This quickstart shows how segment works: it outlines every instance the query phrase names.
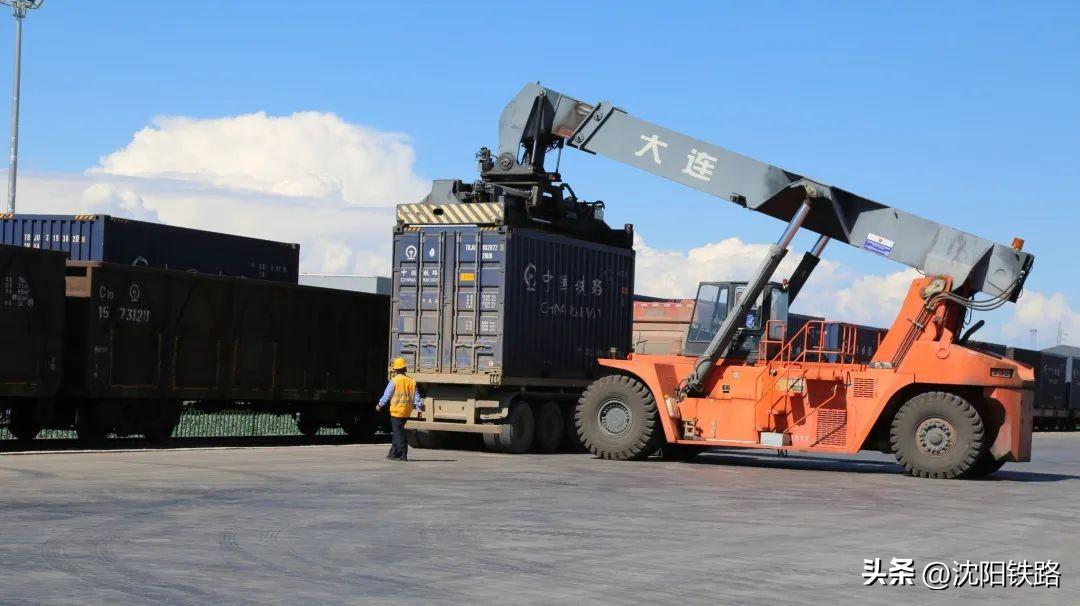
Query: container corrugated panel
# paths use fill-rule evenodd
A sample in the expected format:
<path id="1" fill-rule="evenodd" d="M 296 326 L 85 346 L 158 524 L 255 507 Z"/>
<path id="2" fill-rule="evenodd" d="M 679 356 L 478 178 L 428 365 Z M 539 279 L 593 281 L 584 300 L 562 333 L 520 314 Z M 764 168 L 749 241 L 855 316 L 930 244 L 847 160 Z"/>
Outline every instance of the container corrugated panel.
<path id="1" fill-rule="evenodd" d="M 1067 408 L 1068 404 L 1066 369 L 1067 360 L 1065 357 L 1022 348 L 1008 348 L 1007 357 L 1033 367 L 1036 380 L 1036 392 L 1034 405 L 1035 409 L 1046 409 L 1055 410 Z"/>
<path id="2" fill-rule="evenodd" d="M 10 246 L 0 246 L 0 397 L 44 397 L 56 394 L 62 372 L 65 282 L 65 255 L 49 251 L 39 251 Z"/>
<path id="3" fill-rule="evenodd" d="M 583 382 L 598 374 L 597 357 L 624 356 L 631 350 L 633 251 L 525 228 L 482 228 L 474 226 L 426 226 L 402 230 L 394 236 L 394 303 L 391 342 L 392 355 L 406 358 L 419 381 L 442 381 L 444 376 L 465 383 L 523 383 L 538 379 L 569 382 Z"/>
<path id="4" fill-rule="evenodd" d="M 1067 357 L 1043 353 L 1041 359 L 1040 364 L 1037 368 L 1038 375 L 1037 380 L 1038 384 L 1036 397 L 1037 407 L 1048 408 L 1058 410 L 1067 409 L 1069 401 L 1068 394 Z"/>
<path id="5" fill-rule="evenodd" d="M 206 400 L 258 400 L 372 402 L 378 398 L 385 383 L 390 300 L 387 296 L 285 284 L 278 282 L 225 277 L 113 264 L 75 264 L 69 265 L 69 342 L 68 377 L 64 388 L 73 396 L 101 398 L 156 398 Z"/>
<path id="6" fill-rule="evenodd" d="M 101 261 L 126 265 L 139 265 L 186 271 L 297 283 L 299 263 L 299 245 L 113 217 L 106 215 L 17 215 L 0 218 L 1 243 L 25 247 L 56 250 L 68 253 L 72 260 Z"/>

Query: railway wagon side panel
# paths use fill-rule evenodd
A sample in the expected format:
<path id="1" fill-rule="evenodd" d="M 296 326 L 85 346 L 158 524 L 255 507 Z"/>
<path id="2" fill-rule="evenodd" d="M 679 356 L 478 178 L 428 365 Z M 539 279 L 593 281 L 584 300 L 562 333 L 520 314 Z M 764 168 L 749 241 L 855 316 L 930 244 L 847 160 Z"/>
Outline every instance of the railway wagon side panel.
<path id="1" fill-rule="evenodd" d="M 0 246 L 0 397 L 42 397 L 54 395 L 62 377 L 64 308 L 64 254 L 29 250 L 18 247 Z"/>
<path id="2" fill-rule="evenodd" d="M 93 398 L 237 401 L 370 401 L 385 379 L 389 300 L 386 296 L 111 264 L 97 264 L 89 268 L 88 298 L 70 297 L 71 305 L 81 306 L 85 338 L 71 338 L 72 348 L 85 361 L 79 380 L 71 383 L 72 394 Z"/>

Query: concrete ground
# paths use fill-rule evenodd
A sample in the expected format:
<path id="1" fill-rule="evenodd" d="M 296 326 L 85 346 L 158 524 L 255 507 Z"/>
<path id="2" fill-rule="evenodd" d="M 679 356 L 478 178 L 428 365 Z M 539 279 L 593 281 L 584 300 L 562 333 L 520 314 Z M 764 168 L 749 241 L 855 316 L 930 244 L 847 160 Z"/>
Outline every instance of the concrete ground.
<path id="1" fill-rule="evenodd" d="M 413 451 L 410 464 L 385 461 L 385 445 L 340 445 L 226 449 L 216 448 L 0 455 L 0 604 L 216 604 L 614 603 L 967 603 L 1080 604 L 1080 434 L 1037 434 L 1032 464 L 1012 464 L 988 481 L 936 481 L 905 477 L 889 456 L 871 454 L 845 459 L 724 451 L 705 455 L 696 463 L 599 461 L 588 455 L 501 455 L 459 451 Z M 863 587 L 863 559 L 913 558 L 918 571 L 931 560 L 1054 560 L 1060 562 L 1060 588 L 955 588 L 937 592 L 921 587 Z"/>

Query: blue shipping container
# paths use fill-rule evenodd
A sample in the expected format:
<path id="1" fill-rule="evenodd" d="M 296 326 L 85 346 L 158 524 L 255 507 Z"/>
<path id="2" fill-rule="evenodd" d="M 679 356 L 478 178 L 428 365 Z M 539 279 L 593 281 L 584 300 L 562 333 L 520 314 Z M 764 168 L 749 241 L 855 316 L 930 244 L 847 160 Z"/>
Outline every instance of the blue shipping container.
<path id="1" fill-rule="evenodd" d="M 576 384 L 598 375 L 597 357 L 625 356 L 631 349 L 632 319 L 633 251 L 526 228 L 483 228 L 467 225 L 409 227 L 394 234 L 394 286 L 391 355 L 404 357 L 418 382 L 501 384 Z"/>
<path id="2" fill-rule="evenodd" d="M 139 265 L 220 275 L 244 277 L 296 283 L 298 278 L 299 258 L 299 245 L 113 217 L 106 215 L 18 215 L 2 215 L 2 243 L 32 248 L 56 250 L 68 253 L 72 260 L 99 261 L 130 265 Z"/>

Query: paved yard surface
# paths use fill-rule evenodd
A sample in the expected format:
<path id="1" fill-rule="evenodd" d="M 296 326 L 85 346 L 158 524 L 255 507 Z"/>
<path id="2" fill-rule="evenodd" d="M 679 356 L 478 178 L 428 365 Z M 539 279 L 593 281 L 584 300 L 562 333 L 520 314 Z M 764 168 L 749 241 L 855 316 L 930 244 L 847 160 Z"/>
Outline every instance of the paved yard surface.
<path id="1" fill-rule="evenodd" d="M 1080 434 L 1037 434 L 1033 464 L 1011 465 L 988 481 L 934 481 L 904 477 L 889 456 L 871 454 L 849 459 L 714 452 L 694 463 L 598 461 L 587 455 L 500 455 L 461 451 L 413 451 L 413 463 L 386 462 L 384 445 L 338 445 L 227 449 L 216 448 L 0 455 L 0 604 L 186 604 L 613 603 L 972 603 L 1079 604 L 1080 595 Z M 931 560 L 1058 560 L 1061 565 L 1060 589 L 953 589 L 937 592 L 915 587 L 862 587 L 863 559 L 913 558 L 918 571 Z"/>

